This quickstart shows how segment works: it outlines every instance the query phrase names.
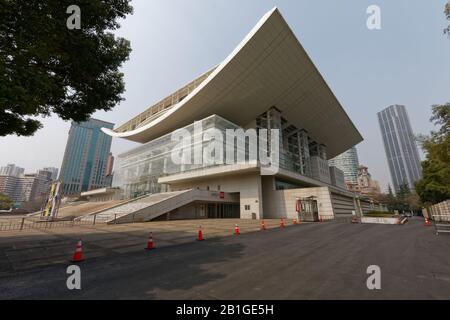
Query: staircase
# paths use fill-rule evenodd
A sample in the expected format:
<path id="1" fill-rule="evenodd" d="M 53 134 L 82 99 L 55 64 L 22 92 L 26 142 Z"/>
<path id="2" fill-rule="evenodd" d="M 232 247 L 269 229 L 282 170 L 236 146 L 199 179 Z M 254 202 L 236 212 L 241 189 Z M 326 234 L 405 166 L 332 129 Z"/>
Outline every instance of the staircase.
<path id="1" fill-rule="evenodd" d="M 124 204 L 120 205 L 98 212 L 81 217 L 78 220 L 86 222 L 93 222 L 94 218 L 98 222 L 104 222 L 109 223 L 118 221 L 122 218 L 133 213 L 139 212 L 143 209 L 150 207 L 156 204 L 169 199 L 190 191 L 191 190 L 184 190 L 186 191 L 170 192 L 150 195 L 136 199 L 134 199 Z"/>
<path id="2" fill-rule="evenodd" d="M 194 189 L 179 191 L 154 194 L 135 199 L 123 204 L 101 211 L 78 218 L 77 220 L 92 223 L 93 221 L 105 223 L 122 223 L 143 222 L 152 220 L 166 213 L 196 201 L 211 202 L 235 202 L 239 203 L 239 197 L 231 194 L 225 194 L 224 199 L 220 199 L 217 192 L 206 191 Z"/>

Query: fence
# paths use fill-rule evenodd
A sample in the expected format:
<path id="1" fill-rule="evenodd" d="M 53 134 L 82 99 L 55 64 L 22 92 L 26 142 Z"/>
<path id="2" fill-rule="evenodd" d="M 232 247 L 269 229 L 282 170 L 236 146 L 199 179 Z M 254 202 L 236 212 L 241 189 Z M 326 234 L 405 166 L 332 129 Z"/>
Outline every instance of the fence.
<path id="1" fill-rule="evenodd" d="M 96 217 L 91 220 L 86 221 L 76 220 L 57 220 L 53 221 L 47 220 L 43 220 L 36 218 L 0 218 L 0 231 L 12 231 L 32 229 L 41 229 L 64 228 L 89 225 L 102 224 L 107 223 L 107 217 Z"/>
<path id="2" fill-rule="evenodd" d="M 450 199 L 442 202 L 423 210 L 425 218 L 430 218 L 433 220 L 436 233 L 437 236 L 441 233 L 450 233 Z"/>

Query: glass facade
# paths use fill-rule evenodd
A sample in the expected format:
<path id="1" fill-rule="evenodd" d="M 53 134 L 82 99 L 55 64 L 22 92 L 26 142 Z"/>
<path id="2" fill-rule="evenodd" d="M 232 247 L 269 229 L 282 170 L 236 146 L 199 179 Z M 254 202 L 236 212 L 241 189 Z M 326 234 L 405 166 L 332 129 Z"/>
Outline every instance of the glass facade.
<path id="1" fill-rule="evenodd" d="M 401 185 L 407 184 L 411 190 L 414 188 L 414 182 L 420 179 L 422 175 L 420 159 L 416 143 L 406 110 L 405 106 L 399 105 L 393 105 L 378 113 L 378 119 L 382 135 L 385 150 L 388 162 L 392 180 L 395 190 L 398 191 Z"/>
<path id="2" fill-rule="evenodd" d="M 70 129 L 62 166 L 60 175 L 62 194 L 66 195 L 77 194 L 86 191 L 104 187 L 107 185 L 105 179 L 106 167 L 108 155 L 111 147 L 112 138 L 101 131 L 102 127 L 112 129 L 114 124 L 95 119 L 91 119 L 85 122 L 79 123 L 73 122 Z"/>
<path id="3" fill-rule="evenodd" d="M 132 198 L 146 194 L 164 192 L 168 191 L 167 186 L 158 183 L 158 178 L 165 176 L 216 166 L 221 166 L 232 163 L 237 163 L 240 155 L 245 155 L 245 161 L 256 163 L 260 158 L 256 148 L 259 143 L 258 135 L 261 129 L 279 129 L 279 166 L 284 169 L 311 177 L 309 149 L 318 144 L 308 136 L 306 131 L 294 127 L 287 122 L 276 108 L 272 108 L 256 119 L 255 136 L 249 134 L 243 138 L 229 139 L 227 129 L 239 130 L 245 131 L 235 124 L 217 115 L 211 116 L 142 145 L 118 156 L 116 162 L 116 168 L 112 185 L 123 188 L 125 198 Z M 270 154 L 275 150 L 270 150 L 271 143 L 261 146 L 262 152 Z M 318 153 L 326 158 L 326 147 L 319 144 Z M 208 162 L 203 157 L 198 162 L 198 155 L 206 154 L 215 161 Z M 268 142 L 272 139 L 269 130 Z M 182 139 L 181 136 L 189 136 L 189 139 Z M 255 147 L 256 153 L 250 151 Z"/>
<path id="4" fill-rule="evenodd" d="M 328 161 L 329 165 L 337 168 L 344 172 L 344 176 L 345 182 L 355 185 L 357 185 L 359 163 L 357 151 L 356 147 L 352 147 L 352 148 L 332 159 Z"/>

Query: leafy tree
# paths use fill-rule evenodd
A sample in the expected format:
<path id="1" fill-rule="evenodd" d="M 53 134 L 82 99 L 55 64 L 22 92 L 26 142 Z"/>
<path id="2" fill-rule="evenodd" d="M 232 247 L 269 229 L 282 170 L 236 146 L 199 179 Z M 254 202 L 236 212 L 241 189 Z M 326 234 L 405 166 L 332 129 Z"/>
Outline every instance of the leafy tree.
<path id="1" fill-rule="evenodd" d="M 433 113 L 431 120 L 436 125 L 441 127 L 438 131 L 433 131 L 430 136 L 421 137 L 420 141 L 426 153 L 426 160 L 422 162 L 423 178 L 415 183 L 415 188 L 423 203 L 428 204 L 435 204 L 450 198 L 450 103 L 443 105 L 435 105 L 432 107 Z"/>
<path id="2" fill-rule="evenodd" d="M 1 17 L 0 22 L 0 136 L 14 134 L 26 136 L 32 135 L 43 125 L 33 117 L 55 114 L 65 120 L 84 121 L 97 110 L 109 110 L 122 100 L 121 95 L 124 91 L 123 75 L 119 70 L 122 63 L 128 59 L 131 50 L 129 42 L 122 38 L 115 37 L 111 31 L 119 27 L 118 20 L 133 12 L 128 0 L 78 0 L 74 3 L 81 9 L 81 28 L 71 30 L 66 26 L 71 14 L 66 13 L 67 8 L 75 2 L 71 0 L 0 0 Z"/>
<path id="3" fill-rule="evenodd" d="M 397 206 L 400 211 L 405 211 L 409 209 L 408 206 L 407 200 L 411 193 L 409 188 L 407 184 L 403 184 L 399 186 L 399 189 L 397 193 Z"/>
<path id="4" fill-rule="evenodd" d="M 0 195 L 0 210 L 9 210 L 13 204 L 13 202 L 8 196 L 1 194 Z"/>

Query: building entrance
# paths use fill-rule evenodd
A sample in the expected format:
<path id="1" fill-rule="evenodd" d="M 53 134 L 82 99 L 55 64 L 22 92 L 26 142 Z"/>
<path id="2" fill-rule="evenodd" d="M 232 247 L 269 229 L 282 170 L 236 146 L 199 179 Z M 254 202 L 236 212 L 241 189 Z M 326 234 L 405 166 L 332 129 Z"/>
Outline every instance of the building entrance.
<path id="1" fill-rule="evenodd" d="M 296 208 L 297 208 L 297 212 L 301 221 L 307 221 L 312 222 L 319 221 L 318 209 L 317 200 L 313 197 L 309 197 L 307 198 L 297 199 Z"/>
<path id="2" fill-rule="evenodd" d="M 206 205 L 207 215 L 208 218 L 217 219 L 236 218 L 240 218 L 240 205 L 238 204 L 216 203 L 211 203 Z"/>

